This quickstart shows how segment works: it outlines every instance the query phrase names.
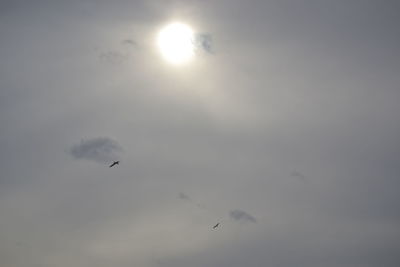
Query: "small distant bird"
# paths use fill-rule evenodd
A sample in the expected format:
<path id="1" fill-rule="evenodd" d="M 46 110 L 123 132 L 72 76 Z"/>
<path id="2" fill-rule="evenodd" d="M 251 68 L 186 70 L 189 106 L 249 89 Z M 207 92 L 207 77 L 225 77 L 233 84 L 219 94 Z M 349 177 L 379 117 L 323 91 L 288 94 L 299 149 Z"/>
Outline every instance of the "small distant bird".
<path id="1" fill-rule="evenodd" d="M 119 161 L 115 161 L 109 166 L 110 168 L 116 165 L 119 165 Z"/>
<path id="2" fill-rule="evenodd" d="M 213 226 L 213 229 L 216 229 L 220 224 L 221 223 L 217 223 L 217 224 Z"/>

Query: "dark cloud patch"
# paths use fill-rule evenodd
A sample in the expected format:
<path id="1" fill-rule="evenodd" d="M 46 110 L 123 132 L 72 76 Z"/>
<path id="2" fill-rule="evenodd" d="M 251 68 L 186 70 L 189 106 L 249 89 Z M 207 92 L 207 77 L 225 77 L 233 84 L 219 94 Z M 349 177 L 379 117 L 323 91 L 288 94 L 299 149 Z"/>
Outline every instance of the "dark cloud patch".
<path id="1" fill-rule="evenodd" d="M 122 147 L 115 141 L 107 137 L 97 137 L 99 138 L 94 138 L 86 140 L 82 140 L 79 144 L 74 145 L 70 148 L 69 153 L 76 159 L 82 159 L 94 161 L 100 163 L 107 163 L 111 161 L 118 160 L 118 152 L 122 151 Z"/>
<path id="2" fill-rule="evenodd" d="M 195 46 L 202 51 L 204 51 L 208 53 L 213 53 L 213 40 L 211 35 L 210 34 L 200 33 L 201 34 L 197 34 L 195 40 Z"/>
<path id="3" fill-rule="evenodd" d="M 245 211 L 236 209 L 237 210 L 234 210 L 230 211 L 229 216 L 234 220 L 238 222 L 242 222 L 247 223 L 245 222 L 257 223 L 256 218 L 246 212 Z"/>
<path id="4" fill-rule="evenodd" d="M 135 40 L 129 39 L 125 39 L 124 41 L 123 39 L 121 43 L 124 45 L 126 45 L 136 47 L 138 46 L 138 44 Z"/>
<path id="5" fill-rule="evenodd" d="M 306 182 L 307 178 L 306 180 L 306 176 L 298 171 L 296 171 L 296 170 L 292 172 L 291 175 L 293 177 L 297 178 L 302 181 L 305 182 Z"/>
<path id="6" fill-rule="evenodd" d="M 115 64 L 120 64 L 128 60 L 129 58 L 129 54 L 118 51 L 110 50 L 111 51 L 103 52 L 99 55 L 100 60 L 108 63 Z"/>
<path id="7" fill-rule="evenodd" d="M 192 201 L 190 197 L 184 193 L 182 192 L 180 192 L 178 196 L 179 199 L 186 201 Z"/>

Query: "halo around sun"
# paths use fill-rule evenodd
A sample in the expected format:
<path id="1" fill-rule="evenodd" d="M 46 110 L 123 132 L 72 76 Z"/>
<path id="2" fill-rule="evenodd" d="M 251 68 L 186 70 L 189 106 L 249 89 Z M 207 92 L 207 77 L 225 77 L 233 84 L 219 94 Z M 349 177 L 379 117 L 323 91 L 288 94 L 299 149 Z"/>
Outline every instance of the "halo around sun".
<path id="1" fill-rule="evenodd" d="M 159 48 L 161 53 L 165 60 L 171 63 L 176 65 L 185 63 L 191 60 L 194 55 L 194 34 L 192 29 L 188 25 L 181 23 L 172 23 L 162 28 L 158 35 L 157 42 Z"/>

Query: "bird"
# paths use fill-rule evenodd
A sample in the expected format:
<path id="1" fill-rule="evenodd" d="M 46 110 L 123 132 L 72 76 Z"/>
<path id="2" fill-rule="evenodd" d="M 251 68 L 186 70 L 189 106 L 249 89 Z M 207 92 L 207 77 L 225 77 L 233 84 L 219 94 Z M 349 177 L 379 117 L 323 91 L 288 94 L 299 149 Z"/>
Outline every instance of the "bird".
<path id="1" fill-rule="evenodd" d="M 119 161 L 115 161 L 109 166 L 110 168 L 116 165 L 119 165 Z"/>
<path id="2" fill-rule="evenodd" d="M 213 229 L 216 229 L 219 225 L 221 223 L 217 223 L 217 224 L 213 226 Z"/>

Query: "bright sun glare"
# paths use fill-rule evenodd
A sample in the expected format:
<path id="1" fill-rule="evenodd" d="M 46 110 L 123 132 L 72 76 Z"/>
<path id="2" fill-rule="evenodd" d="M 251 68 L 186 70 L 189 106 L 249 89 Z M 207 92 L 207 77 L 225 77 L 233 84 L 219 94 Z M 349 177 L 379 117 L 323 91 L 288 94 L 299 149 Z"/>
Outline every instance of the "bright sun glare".
<path id="1" fill-rule="evenodd" d="M 164 58 L 169 62 L 173 64 L 180 64 L 188 62 L 192 58 L 194 54 L 194 36 L 193 31 L 188 25 L 181 23 L 173 23 L 166 26 L 159 32 L 158 37 L 158 46 Z"/>

